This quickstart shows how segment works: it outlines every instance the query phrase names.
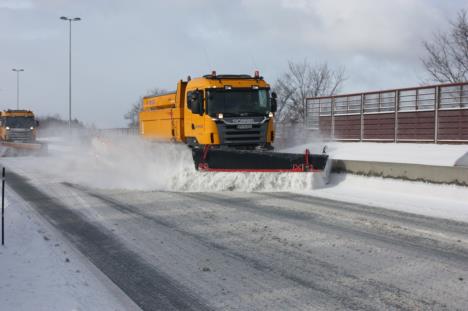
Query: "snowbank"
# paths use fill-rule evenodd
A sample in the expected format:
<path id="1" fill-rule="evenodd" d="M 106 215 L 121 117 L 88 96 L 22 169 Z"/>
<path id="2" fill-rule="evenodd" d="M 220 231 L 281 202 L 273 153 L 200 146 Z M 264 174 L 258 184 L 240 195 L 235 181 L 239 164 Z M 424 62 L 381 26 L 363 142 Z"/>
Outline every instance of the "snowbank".
<path id="1" fill-rule="evenodd" d="M 136 309 L 131 301 L 123 294 L 93 266 L 70 246 L 55 230 L 39 218 L 36 213 L 23 202 L 12 192 L 8 190 L 5 213 L 6 237 L 6 245 L 0 248 L 0 300 L 1 304 L 0 309 L 5 310 L 121 310 Z"/>

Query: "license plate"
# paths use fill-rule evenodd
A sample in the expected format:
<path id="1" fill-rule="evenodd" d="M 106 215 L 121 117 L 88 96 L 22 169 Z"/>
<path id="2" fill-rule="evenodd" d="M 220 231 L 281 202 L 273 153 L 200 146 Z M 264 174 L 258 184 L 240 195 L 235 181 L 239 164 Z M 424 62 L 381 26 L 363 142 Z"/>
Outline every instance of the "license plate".
<path id="1" fill-rule="evenodd" d="M 236 126 L 238 127 L 236 128 L 241 129 L 251 129 L 252 127 L 252 125 L 250 124 L 241 124 Z"/>

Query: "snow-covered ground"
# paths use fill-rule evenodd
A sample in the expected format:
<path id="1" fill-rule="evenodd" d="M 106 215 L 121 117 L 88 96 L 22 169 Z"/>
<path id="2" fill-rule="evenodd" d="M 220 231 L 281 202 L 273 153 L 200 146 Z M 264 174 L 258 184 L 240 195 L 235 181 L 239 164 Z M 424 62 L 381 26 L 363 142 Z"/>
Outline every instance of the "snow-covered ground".
<path id="1" fill-rule="evenodd" d="M 302 152 L 307 148 L 316 152 L 321 149 L 323 145 L 327 145 L 327 152 L 332 159 L 370 161 L 385 162 L 408 163 L 449 166 L 453 166 L 458 163 L 460 165 L 464 164 L 468 166 L 468 144 L 455 145 L 443 144 L 426 144 L 404 143 L 383 143 L 361 142 L 331 142 L 325 143 L 311 143 L 299 145 L 285 150 L 289 152 Z"/>
<path id="2" fill-rule="evenodd" d="M 0 162 L 8 171 L 12 170 L 24 175 L 34 184 L 43 185 L 65 181 L 99 188 L 116 189 L 211 192 L 215 191 L 262 192 L 290 191 L 295 193 L 364 204 L 429 216 L 445 218 L 468 222 L 468 188 L 450 185 L 439 185 L 388 179 L 340 174 L 332 174 L 328 185 L 320 175 L 305 173 L 202 173 L 195 171 L 189 150 L 182 145 L 151 144 L 134 137 L 120 137 L 119 139 L 103 138 L 78 143 L 48 139 L 50 154 L 45 157 L 31 157 L 1 158 Z M 0 301 L 4 310 L 116 310 L 134 307 L 113 285 L 61 238 L 61 235 L 39 218 L 31 208 L 12 192 L 8 190 L 7 219 L 7 247 L 0 247 Z M 379 161 L 403 162 L 453 166 L 458 159 L 468 152 L 468 145 L 439 145 L 356 143 L 330 143 L 328 150 L 332 158 Z M 318 144 L 305 144 L 288 150 L 302 152 L 306 147 L 320 149 Z"/>
<path id="3" fill-rule="evenodd" d="M 134 304 L 110 281 L 81 255 L 74 250 L 55 229 L 42 220 L 33 210 L 12 191 L 8 191 L 5 212 L 5 246 L 0 246 L 0 310 L 7 310 L 105 310 L 137 310 Z"/>

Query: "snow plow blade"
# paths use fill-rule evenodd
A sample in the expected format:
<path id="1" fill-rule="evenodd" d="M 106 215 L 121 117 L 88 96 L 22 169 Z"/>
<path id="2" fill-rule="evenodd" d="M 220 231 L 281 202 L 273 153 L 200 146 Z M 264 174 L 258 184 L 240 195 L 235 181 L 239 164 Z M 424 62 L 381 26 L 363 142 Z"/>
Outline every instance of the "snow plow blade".
<path id="1" fill-rule="evenodd" d="M 3 157 L 21 156 L 38 155 L 42 155 L 47 153 L 47 145 L 42 143 L 32 142 L 0 142 L 0 156 Z"/>
<path id="2" fill-rule="evenodd" d="M 2 142 L 2 145 L 8 147 L 25 150 L 38 150 L 42 148 L 44 147 L 41 144 L 37 143 L 33 143 L 15 142 Z"/>
<path id="3" fill-rule="evenodd" d="M 193 149 L 192 154 L 196 169 L 201 171 L 222 172 L 319 172 L 324 170 L 328 159 L 328 154 L 310 154 L 308 149 L 302 154 L 279 153 L 268 151 L 258 151 L 212 148 L 205 146 L 205 148 Z"/>

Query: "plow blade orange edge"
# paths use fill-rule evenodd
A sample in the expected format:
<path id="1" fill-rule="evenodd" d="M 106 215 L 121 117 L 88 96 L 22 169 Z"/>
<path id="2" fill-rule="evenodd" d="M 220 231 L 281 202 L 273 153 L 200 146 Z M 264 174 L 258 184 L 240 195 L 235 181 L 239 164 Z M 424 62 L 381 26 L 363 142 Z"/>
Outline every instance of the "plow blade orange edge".
<path id="1" fill-rule="evenodd" d="M 17 149 L 30 150 L 38 150 L 45 147 L 41 144 L 37 143 L 33 143 L 15 142 L 2 142 L 1 145 Z"/>
<path id="2" fill-rule="evenodd" d="M 310 154 L 307 149 L 303 154 L 281 153 L 268 151 L 246 150 L 240 150 L 224 148 L 210 148 L 210 145 L 203 148 L 193 148 L 192 154 L 196 169 L 201 171 L 224 172 L 311 172 L 324 171 L 328 158 L 328 154 Z"/>

